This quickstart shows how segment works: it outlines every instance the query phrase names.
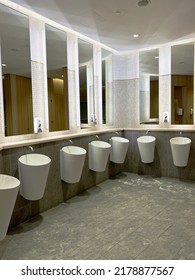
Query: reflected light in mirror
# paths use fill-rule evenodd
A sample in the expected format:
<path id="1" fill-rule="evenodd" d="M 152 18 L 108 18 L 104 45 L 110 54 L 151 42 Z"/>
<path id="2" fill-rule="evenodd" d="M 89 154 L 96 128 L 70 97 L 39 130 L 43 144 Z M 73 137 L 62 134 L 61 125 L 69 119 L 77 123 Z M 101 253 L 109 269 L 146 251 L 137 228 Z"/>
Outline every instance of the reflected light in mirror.
<path id="1" fill-rule="evenodd" d="M 158 124 L 159 120 L 158 121 L 159 115 L 159 81 L 158 83 L 159 77 L 159 50 L 157 49 L 152 49 L 154 50 L 140 51 L 139 57 L 140 75 L 140 124 Z"/>
<path id="2" fill-rule="evenodd" d="M 67 61 L 67 40 L 65 32 L 48 25 L 46 25 L 46 41 L 47 63 L 48 89 L 49 123 L 49 131 L 53 131 L 68 130 L 69 128 L 68 100 L 68 84 Z"/>
<path id="3" fill-rule="evenodd" d="M 1 52 L 2 62 L 4 66 L 2 67 L 3 81 L 4 108 L 5 130 L 5 136 L 33 133 L 33 121 L 32 98 L 31 73 L 30 48 L 29 27 L 28 17 L 25 15 L 3 5 L 0 5 L 0 23 L 1 45 Z"/>

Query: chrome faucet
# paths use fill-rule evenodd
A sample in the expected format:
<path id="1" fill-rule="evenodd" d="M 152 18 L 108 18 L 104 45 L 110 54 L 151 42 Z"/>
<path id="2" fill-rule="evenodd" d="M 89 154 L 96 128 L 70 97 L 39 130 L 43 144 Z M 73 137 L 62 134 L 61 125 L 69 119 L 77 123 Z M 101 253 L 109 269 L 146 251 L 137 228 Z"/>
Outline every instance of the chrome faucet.
<path id="1" fill-rule="evenodd" d="M 23 148 L 28 149 L 30 149 L 32 153 L 34 150 L 32 146 L 26 146 Z"/>
<path id="2" fill-rule="evenodd" d="M 91 135 L 93 136 L 90 138 L 94 139 L 92 138 L 99 139 L 99 136 L 97 135 Z"/>

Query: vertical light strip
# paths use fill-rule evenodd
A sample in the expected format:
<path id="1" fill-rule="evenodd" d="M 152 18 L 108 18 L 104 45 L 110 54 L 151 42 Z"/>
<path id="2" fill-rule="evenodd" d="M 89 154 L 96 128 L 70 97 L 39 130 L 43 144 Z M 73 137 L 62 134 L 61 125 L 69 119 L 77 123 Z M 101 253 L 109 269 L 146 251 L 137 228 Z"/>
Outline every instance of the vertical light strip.
<path id="1" fill-rule="evenodd" d="M 171 124 L 171 46 L 167 45 L 168 46 L 161 46 L 159 49 L 159 125 L 162 127 L 169 127 Z M 164 123 L 163 116 L 164 111 L 169 113 L 169 123 Z"/>
<path id="2" fill-rule="evenodd" d="M 111 125 L 113 121 L 112 113 L 113 113 L 112 107 L 113 105 L 113 98 L 112 89 L 113 83 L 112 66 L 112 55 L 110 55 L 105 61 L 105 71 L 106 75 L 105 79 L 106 79 L 105 83 L 106 89 L 106 123 L 109 125 Z"/>
<path id="3" fill-rule="evenodd" d="M 30 37 L 31 55 L 32 77 L 32 84 L 33 106 L 33 117 L 38 117 L 42 118 L 43 124 L 43 130 L 46 132 L 49 128 L 48 122 L 49 124 L 48 118 L 49 120 L 48 113 L 48 101 L 47 82 L 46 61 L 46 57 L 45 52 L 46 54 L 45 31 L 45 25 L 42 21 L 29 17 Z"/>
<path id="4" fill-rule="evenodd" d="M 94 96 L 93 75 L 93 62 L 91 61 L 87 64 L 86 68 L 87 66 L 87 105 L 88 119 L 88 123 L 90 124 L 92 116 L 94 112 Z"/>
<path id="5" fill-rule="evenodd" d="M 98 125 L 102 125 L 103 121 L 102 112 L 102 64 L 101 51 L 101 47 L 94 45 L 93 47 L 93 51 L 94 69 L 94 96 L 95 110 L 94 112 L 96 116 Z"/>
<path id="6" fill-rule="evenodd" d="M 2 142 L 5 135 L 5 129 L 4 116 L 4 112 L 3 95 L 3 87 L 2 83 L 3 83 L 2 71 L 2 67 L 1 50 L 1 37 L 0 40 L 0 77 L 2 77 L 1 81 L 0 82 L 0 142 Z"/>
<path id="7" fill-rule="evenodd" d="M 80 122 L 81 124 L 80 115 L 80 102 L 79 81 L 79 75 L 78 54 L 78 41 L 77 36 L 67 33 L 67 50 L 68 70 L 68 90 L 69 98 L 68 96 L 69 104 L 69 126 L 70 130 L 75 130 L 80 129 Z"/>

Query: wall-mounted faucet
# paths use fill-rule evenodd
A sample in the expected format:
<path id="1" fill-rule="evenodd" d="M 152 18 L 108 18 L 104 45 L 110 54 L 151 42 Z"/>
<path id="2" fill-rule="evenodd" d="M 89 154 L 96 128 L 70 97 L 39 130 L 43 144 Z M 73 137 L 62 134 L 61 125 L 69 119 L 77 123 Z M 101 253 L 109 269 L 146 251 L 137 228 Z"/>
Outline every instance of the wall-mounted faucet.
<path id="1" fill-rule="evenodd" d="M 179 134 L 182 135 L 182 131 L 180 131 Z"/>
<path id="2" fill-rule="evenodd" d="M 113 133 L 116 135 L 119 135 L 119 132 L 117 131 Z"/>
<path id="3" fill-rule="evenodd" d="M 28 149 L 30 149 L 32 153 L 33 151 L 34 153 L 34 150 L 32 146 L 26 146 L 24 147 L 25 151 Z"/>
<path id="4" fill-rule="evenodd" d="M 94 138 L 96 139 L 99 139 L 99 136 L 97 135 L 92 135 L 91 139 L 92 138 L 91 142 Z"/>
<path id="5" fill-rule="evenodd" d="M 150 131 L 148 129 L 146 132 L 146 135 L 148 135 Z"/>

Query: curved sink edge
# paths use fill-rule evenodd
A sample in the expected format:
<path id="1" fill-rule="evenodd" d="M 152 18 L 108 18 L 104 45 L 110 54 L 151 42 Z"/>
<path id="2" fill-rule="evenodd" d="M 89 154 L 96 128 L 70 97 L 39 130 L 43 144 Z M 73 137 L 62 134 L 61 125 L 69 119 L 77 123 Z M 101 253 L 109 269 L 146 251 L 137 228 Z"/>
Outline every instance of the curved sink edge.
<path id="1" fill-rule="evenodd" d="M 31 154 L 26 154 L 19 157 L 18 160 L 19 163 L 25 166 L 32 167 L 39 167 L 49 165 L 51 162 L 51 158 L 48 156 L 43 154 L 33 153 Z M 26 158 L 29 157 L 43 157 L 46 161 L 43 162 L 30 159 L 26 159 L 24 160 L 22 159 Z"/>
<path id="2" fill-rule="evenodd" d="M 191 144 L 192 140 L 188 137 L 179 136 L 177 137 L 173 137 L 170 139 L 170 143 L 173 145 L 175 145 L 180 146 L 187 145 Z M 180 141 L 182 142 L 179 142 Z"/>
<path id="3" fill-rule="evenodd" d="M 129 139 L 125 138 L 126 137 L 113 136 L 113 138 L 112 136 L 110 140 L 120 143 L 125 143 L 123 144 L 128 143 L 130 142 Z"/>
<path id="4" fill-rule="evenodd" d="M 81 156 L 87 154 L 87 151 L 83 148 L 78 146 L 66 146 L 62 148 L 61 151 L 62 152 L 68 155 L 77 156 Z M 77 149 L 81 151 L 82 152 L 72 152 L 71 149 L 72 147 L 76 150 Z M 69 149 L 70 149 L 70 151 L 65 151 Z"/>
<path id="5" fill-rule="evenodd" d="M 148 135 L 149 136 L 141 136 L 137 138 L 137 142 L 143 144 L 147 144 L 152 143 L 156 141 L 156 137 Z"/>
<path id="6" fill-rule="evenodd" d="M 17 178 L 16 177 L 4 174 L 0 174 L 1 183 L 0 184 L 0 190 L 6 191 L 6 190 L 10 189 L 19 188 L 21 183 L 20 184 L 20 180 Z M 5 186 L 5 187 L 3 186 L 4 184 Z"/>
<path id="7" fill-rule="evenodd" d="M 95 141 L 91 141 L 89 144 L 94 147 L 100 149 L 98 148 L 107 149 L 111 148 L 111 144 L 105 141 L 97 140 L 93 140 Z"/>

